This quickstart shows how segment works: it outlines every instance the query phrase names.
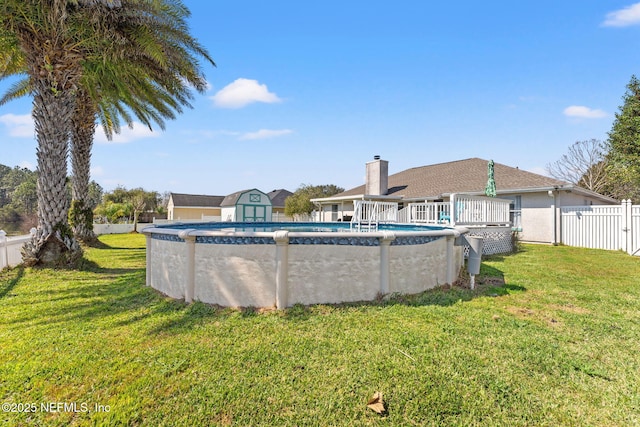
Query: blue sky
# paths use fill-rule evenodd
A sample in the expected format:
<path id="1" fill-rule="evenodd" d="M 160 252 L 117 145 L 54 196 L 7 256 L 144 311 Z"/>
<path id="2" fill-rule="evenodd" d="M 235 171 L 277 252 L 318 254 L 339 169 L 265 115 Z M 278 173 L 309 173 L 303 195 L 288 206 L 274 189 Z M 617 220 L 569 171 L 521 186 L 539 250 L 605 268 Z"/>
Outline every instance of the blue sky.
<path id="1" fill-rule="evenodd" d="M 301 184 L 334 184 L 348 188 L 364 183 L 364 164 L 378 154 L 389 161 L 390 174 L 412 167 L 473 157 L 479 157 L 543 174 L 545 165 L 558 159 L 574 141 L 595 138 L 605 140 L 632 74 L 640 75 L 640 3 L 613 0 L 466 1 L 447 2 L 391 1 L 193 1 L 185 0 L 193 15 L 189 22 L 194 36 L 208 48 L 218 67 L 203 68 L 211 88 L 206 95 L 198 95 L 193 108 L 167 124 L 166 132 L 151 132 L 140 126 L 125 131 L 109 143 L 98 130 L 92 158 L 92 177 L 108 191 L 119 185 L 159 191 L 222 195 L 253 187 L 267 192 L 277 188 L 295 189 Z M 0 107 L 0 164 L 36 167 L 36 147 L 30 115 L 31 100 L 25 98 Z M 0 92 L 6 90 L 9 81 L 0 83 Z"/>

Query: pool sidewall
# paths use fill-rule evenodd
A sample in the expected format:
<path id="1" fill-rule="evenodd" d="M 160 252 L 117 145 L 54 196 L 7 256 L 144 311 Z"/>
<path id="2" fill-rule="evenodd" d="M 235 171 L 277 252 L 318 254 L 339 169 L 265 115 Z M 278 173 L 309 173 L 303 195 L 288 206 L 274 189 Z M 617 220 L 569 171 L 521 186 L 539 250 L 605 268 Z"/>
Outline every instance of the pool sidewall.
<path id="1" fill-rule="evenodd" d="M 467 230 L 444 229 L 440 232 L 418 232 L 410 235 L 429 236 L 421 241 L 390 245 L 397 236 L 407 236 L 409 232 L 388 232 L 342 233 L 337 241 L 334 233 L 310 233 L 281 231 L 256 233 L 239 233 L 199 230 L 179 231 L 163 227 L 145 229 L 148 239 L 147 284 L 172 298 L 183 299 L 188 294 L 189 280 L 193 280 L 193 299 L 206 303 L 232 307 L 273 307 L 282 308 L 296 304 L 315 304 L 349 302 L 373 300 L 381 294 L 391 293 L 414 294 L 451 282 L 456 279 L 463 264 L 463 247 L 453 245 L 453 239 Z M 187 240 L 195 241 L 195 251 L 189 252 Z M 279 244 L 274 240 L 277 232 L 280 236 Z M 190 265 L 194 266 L 193 274 L 189 274 Z M 189 256 L 194 258 L 190 263 Z"/>

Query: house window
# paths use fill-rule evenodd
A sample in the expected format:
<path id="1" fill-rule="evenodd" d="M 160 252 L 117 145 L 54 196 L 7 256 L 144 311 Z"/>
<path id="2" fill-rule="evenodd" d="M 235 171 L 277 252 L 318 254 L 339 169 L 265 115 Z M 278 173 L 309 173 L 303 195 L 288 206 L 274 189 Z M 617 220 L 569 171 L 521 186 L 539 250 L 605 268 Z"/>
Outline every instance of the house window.
<path id="1" fill-rule="evenodd" d="M 337 204 L 335 205 L 331 205 L 331 221 L 337 221 L 338 219 L 338 206 Z"/>
<path id="2" fill-rule="evenodd" d="M 522 230 L 522 223 L 521 219 L 522 209 L 521 195 L 510 197 L 504 197 L 511 200 L 510 207 L 510 220 L 512 227 L 518 230 Z"/>

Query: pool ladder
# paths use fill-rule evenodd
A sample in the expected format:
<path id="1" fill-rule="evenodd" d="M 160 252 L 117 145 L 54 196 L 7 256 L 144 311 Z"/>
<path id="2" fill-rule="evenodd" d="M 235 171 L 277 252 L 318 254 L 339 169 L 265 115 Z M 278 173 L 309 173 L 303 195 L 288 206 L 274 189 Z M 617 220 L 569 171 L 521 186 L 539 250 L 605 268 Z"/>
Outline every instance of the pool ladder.
<path id="1" fill-rule="evenodd" d="M 379 223 L 377 211 L 378 213 L 378 202 L 358 201 L 355 204 L 354 213 L 350 222 L 350 231 L 377 231 Z"/>

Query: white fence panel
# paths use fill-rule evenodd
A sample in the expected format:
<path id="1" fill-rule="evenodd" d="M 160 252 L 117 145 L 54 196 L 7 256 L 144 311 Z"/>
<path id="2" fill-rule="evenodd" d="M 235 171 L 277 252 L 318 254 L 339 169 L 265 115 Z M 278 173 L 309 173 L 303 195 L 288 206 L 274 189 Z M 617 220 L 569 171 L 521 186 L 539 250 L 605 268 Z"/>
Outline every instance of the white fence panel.
<path id="1" fill-rule="evenodd" d="M 567 245 L 590 248 L 614 250 L 618 250 L 623 248 L 623 227 L 622 220 L 623 210 L 622 206 L 581 206 L 577 207 L 565 207 L 561 209 L 561 216 L 562 242 Z"/>
<path id="2" fill-rule="evenodd" d="M 96 235 L 113 234 L 121 234 L 132 233 L 134 230 L 134 223 L 126 224 L 93 224 L 93 230 Z M 150 223 L 138 223 L 135 231 L 140 232 L 145 228 L 154 225 Z M 166 223 L 164 222 L 169 220 L 155 220 L 159 223 Z"/>
<path id="3" fill-rule="evenodd" d="M 24 244 L 30 240 L 31 236 L 27 235 L 12 237 L 7 238 L 4 231 L 0 230 L 0 270 L 5 269 L 3 268 L 16 266 L 22 263 L 22 248 Z"/>
<path id="4" fill-rule="evenodd" d="M 631 238 L 631 249 L 627 251 L 632 255 L 640 255 L 640 205 L 636 205 L 631 207 L 630 229 L 629 231 Z"/>
<path id="5" fill-rule="evenodd" d="M 578 206 L 561 208 L 561 243 L 571 246 L 610 250 L 623 250 L 636 256 L 640 251 L 640 205 L 632 206 L 630 201 L 624 200 L 621 205 L 607 206 Z"/>

